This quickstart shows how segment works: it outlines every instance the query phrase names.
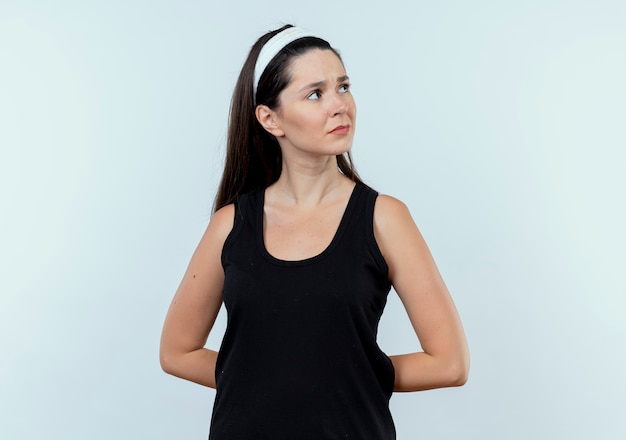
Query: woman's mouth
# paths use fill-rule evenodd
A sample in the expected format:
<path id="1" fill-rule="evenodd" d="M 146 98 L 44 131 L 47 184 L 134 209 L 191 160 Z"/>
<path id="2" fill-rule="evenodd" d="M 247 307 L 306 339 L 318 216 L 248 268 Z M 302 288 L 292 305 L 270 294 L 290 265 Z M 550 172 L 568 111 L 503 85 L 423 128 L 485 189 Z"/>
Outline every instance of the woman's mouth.
<path id="1" fill-rule="evenodd" d="M 339 135 L 344 135 L 348 133 L 350 129 L 350 126 L 346 125 L 342 125 L 335 127 L 330 133 L 330 134 Z"/>

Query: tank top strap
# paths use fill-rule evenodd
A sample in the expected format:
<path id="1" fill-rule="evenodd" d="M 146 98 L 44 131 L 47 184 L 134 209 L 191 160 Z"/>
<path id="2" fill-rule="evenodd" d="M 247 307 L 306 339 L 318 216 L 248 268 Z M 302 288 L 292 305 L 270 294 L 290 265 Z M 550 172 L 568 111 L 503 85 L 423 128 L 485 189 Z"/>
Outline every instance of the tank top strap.
<path id="1" fill-rule="evenodd" d="M 255 207 L 258 202 L 259 195 L 262 190 L 258 190 L 241 195 L 234 203 L 235 212 L 234 217 L 233 228 L 225 240 L 222 251 L 222 263 L 224 263 L 224 254 L 230 249 L 241 233 L 242 229 L 246 226 L 249 228 L 254 226 L 254 221 Z"/>
<path id="2" fill-rule="evenodd" d="M 377 191 L 367 186 L 362 185 L 362 191 L 358 200 L 357 206 L 355 206 L 355 220 L 359 223 L 351 229 L 356 233 L 363 234 L 357 239 L 365 239 L 370 254 L 382 273 L 387 273 L 388 267 L 376 240 L 374 232 L 374 213 L 376 201 L 379 194 Z M 353 240 L 358 237 L 352 237 Z"/>

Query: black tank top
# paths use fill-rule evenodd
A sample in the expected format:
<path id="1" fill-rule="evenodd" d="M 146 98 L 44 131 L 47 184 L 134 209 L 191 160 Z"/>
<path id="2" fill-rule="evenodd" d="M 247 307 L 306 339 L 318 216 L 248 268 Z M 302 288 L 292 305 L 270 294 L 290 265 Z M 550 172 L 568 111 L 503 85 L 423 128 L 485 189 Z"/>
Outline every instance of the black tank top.
<path id="1" fill-rule="evenodd" d="M 225 273 L 223 298 L 227 313 L 227 327 L 219 353 L 216 368 L 217 388 L 209 440 L 329 440 L 333 439 L 376 440 L 395 440 L 395 429 L 389 409 L 389 400 L 393 390 L 394 372 L 390 359 L 381 351 L 376 342 L 377 328 L 391 286 L 387 278 L 388 269 L 374 238 L 373 213 L 377 192 L 357 184 L 352 193 L 337 231 L 329 246 L 317 256 L 299 261 L 286 261 L 275 258 L 266 251 L 263 236 L 264 189 L 242 196 L 235 205 L 234 226 L 223 247 L 222 262 Z"/>

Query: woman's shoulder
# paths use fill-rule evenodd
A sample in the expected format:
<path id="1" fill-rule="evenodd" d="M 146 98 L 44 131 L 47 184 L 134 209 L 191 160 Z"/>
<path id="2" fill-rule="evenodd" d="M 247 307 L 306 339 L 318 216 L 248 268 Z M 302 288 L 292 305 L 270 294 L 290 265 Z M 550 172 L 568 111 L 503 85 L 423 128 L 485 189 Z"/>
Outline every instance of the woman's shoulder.
<path id="1" fill-rule="evenodd" d="M 207 235 L 211 235 L 213 239 L 218 239 L 223 242 L 233 228 L 235 212 L 235 204 L 231 203 L 217 210 L 212 216 L 207 229 Z"/>
<path id="2" fill-rule="evenodd" d="M 397 198 L 386 194 L 378 194 L 374 210 L 374 215 L 375 221 L 386 223 L 393 223 L 399 221 L 406 220 L 407 216 L 410 220 L 411 216 L 409 210 L 406 204 Z"/>
<path id="3" fill-rule="evenodd" d="M 419 233 L 416 225 L 406 204 L 400 200 L 390 195 L 381 194 L 377 197 L 374 209 L 374 229 L 376 238 L 382 249 L 395 248 L 402 245 L 407 238 Z"/>

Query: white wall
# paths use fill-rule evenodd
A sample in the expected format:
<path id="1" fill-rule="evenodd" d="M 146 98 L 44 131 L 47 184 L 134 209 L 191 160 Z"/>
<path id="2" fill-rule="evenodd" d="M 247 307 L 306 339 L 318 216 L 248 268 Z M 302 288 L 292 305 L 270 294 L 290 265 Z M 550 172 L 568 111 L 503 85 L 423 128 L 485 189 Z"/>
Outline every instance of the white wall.
<path id="1" fill-rule="evenodd" d="M 386 2 L 284 1 L 260 2 L 158 1 L 0 1 L 0 439 L 206 439 L 214 391 L 164 375 L 158 365 L 158 339 L 166 308 L 208 219 L 223 156 L 227 109 L 236 76 L 250 45 L 262 33 L 289 21 L 316 31 L 342 51 L 360 112 L 354 153 L 361 175 L 380 191 L 405 200 L 423 232 L 460 309 L 472 351 L 472 372 L 466 387 L 393 396 L 392 403 L 399 439 L 624 439 L 626 404 L 625 235 L 626 5 L 623 1 L 516 1 Z M 397 298 L 392 295 L 380 329 L 380 344 L 390 353 L 413 350 L 417 344 Z M 217 347 L 224 322 L 222 315 L 209 345 Z"/>

